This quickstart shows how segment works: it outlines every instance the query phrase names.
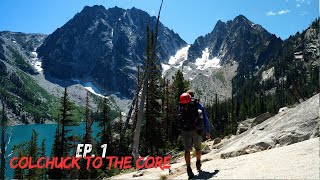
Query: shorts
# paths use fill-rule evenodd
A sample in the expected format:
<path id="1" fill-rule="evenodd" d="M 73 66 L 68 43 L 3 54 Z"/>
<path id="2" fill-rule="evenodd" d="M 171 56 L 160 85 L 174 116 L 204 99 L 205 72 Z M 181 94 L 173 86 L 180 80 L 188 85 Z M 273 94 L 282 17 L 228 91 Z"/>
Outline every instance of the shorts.
<path id="1" fill-rule="evenodd" d="M 185 150 L 186 151 L 190 151 L 192 149 L 192 145 L 194 145 L 194 148 L 197 150 L 201 150 L 201 148 L 202 136 L 198 134 L 196 130 L 191 130 L 193 131 L 183 131 L 182 134 L 184 142 Z"/>

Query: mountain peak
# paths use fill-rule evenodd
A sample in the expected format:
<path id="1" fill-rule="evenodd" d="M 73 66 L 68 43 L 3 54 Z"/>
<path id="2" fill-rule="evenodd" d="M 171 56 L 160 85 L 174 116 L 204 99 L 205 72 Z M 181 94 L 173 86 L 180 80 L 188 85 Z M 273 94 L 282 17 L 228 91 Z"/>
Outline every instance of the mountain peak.
<path id="1" fill-rule="evenodd" d="M 226 24 L 220 20 L 218 20 L 216 24 L 216 26 L 221 26 L 219 25 Z"/>
<path id="2" fill-rule="evenodd" d="M 150 17 L 146 12 L 135 8 L 127 9 L 123 9 L 116 6 L 111 8 L 106 9 L 102 6 L 86 6 L 83 10 L 72 18 L 63 26 L 51 34 L 37 50 L 39 57 L 43 59 L 42 65 L 45 75 L 61 79 L 78 79 L 84 82 L 89 81 L 104 91 L 112 93 L 119 93 L 123 96 L 127 97 L 131 97 L 135 84 L 135 77 L 130 75 L 135 74 L 136 66 L 143 64 L 146 44 L 146 35 L 145 28 L 149 22 L 154 27 L 156 22 L 154 17 Z M 178 35 L 176 35 L 161 23 L 159 25 L 159 53 L 158 55 L 159 61 L 165 61 L 177 52 L 175 51 L 187 45 Z"/>
<path id="3" fill-rule="evenodd" d="M 117 6 L 115 6 L 108 9 L 109 10 L 113 10 L 118 11 L 116 10 L 122 11 L 126 10 Z"/>
<path id="4" fill-rule="evenodd" d="M 243 15 L 241 14 L 236 17 L 235 18 L 234 20 L 237 21 L 250 21 Z"/>
<path id="5" fill-rule="evenodd" d="M 203 38 L 199 38 L 194 44 L 190 46 L 188 54 L 188 61 L 194 62 L 197 58 L 201 58 L 204 50 L 209 47 L 209 57 L 219 57 L 222 65 L 234 61 L 239 62 L 250 65 L 253 67 L 262 63 L 267 60 L 268 60 L 268 56 L 262 57 L 256 57 L 255 54 L 257 54 L 256 50 L 260 48 L 262 43 L 266 49 L 271 40 L 274 38 L 271 34 L 260 26 L 253 23 L 249 20 L 243 15 L 239 15 L 232 20 L 230 20 L 225 23 L 219 20 L 216 24 L 212 32 L 208 34 Z M 242 58 L 245 57 L 250 57 L 252 61 L 246 60 L 250 58 Z"/>
<path id="6" fill-rule="evenodd" d="M 218 20 L 214 28 L 215 29 L 221 28 L 225 26 L 225 23 L 220 20 Z"/>
<path id="7" fill-rule="evenodd" d="M 104 6 L 100 5 L 94 5 L 92 6 L 85 6 L 83 9 L 83 11 L 88 11 L 97 10 L 101 10 L 105 11 L 106 10 Z"/>

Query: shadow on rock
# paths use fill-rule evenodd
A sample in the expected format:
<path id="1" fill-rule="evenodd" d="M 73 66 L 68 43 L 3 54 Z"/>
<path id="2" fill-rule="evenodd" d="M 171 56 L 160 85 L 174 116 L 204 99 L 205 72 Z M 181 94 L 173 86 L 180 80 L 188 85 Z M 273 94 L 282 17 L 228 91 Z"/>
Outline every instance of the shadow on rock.
<path id="1" fill-rule="evenodd" d="M 214 176 L 219 173 L 219 170 L 215 170 L 214 172 L 200 171 L 198 175 L 195 176 L 191 179 L 209 179 L 213 177 Z"/>

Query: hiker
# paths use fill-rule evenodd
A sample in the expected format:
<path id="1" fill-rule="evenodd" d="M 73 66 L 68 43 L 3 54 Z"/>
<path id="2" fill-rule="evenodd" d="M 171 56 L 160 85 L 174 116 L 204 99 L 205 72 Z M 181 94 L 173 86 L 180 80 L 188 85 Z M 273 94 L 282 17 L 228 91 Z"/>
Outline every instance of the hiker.
<path id="1" fill-rule="evenodd" d="M 194 93 L 192 90 L 188 90 L 188 91 L 180 96 L 180 103 L 178 111 L 178 121 L 181 121 L 182 130 L 182 134 L 184 142 L 185 149 L 185 153 L 184 155 L 187 167 L 187 173 L 190 178 L 194 177 L 190 164 L 190 152 L 193 145 L 196 150 L 196 167 L 199 172 L 201 169 L 201 154 L 202 156 L 201 147 L 202 137 L 205 129 L 206 138 L 209 139 L 210 137 L 210 133 L 209 122 L 204 108 L 202 104 L 200 104 L 199 99 L 194 99 Z"/>

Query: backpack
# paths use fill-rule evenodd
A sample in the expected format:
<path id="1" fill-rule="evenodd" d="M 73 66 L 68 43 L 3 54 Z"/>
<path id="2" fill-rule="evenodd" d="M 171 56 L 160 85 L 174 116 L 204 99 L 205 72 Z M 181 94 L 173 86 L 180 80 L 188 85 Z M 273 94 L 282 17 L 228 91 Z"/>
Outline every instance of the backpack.
<path id="1" fill-rule="evenodd" d="M 199 112 L 199 101 L 196 99 L 187 104 L 181 104 L 179 105 L 180 109 L 178 116 L 178 121 L 180 121 L 181 125 L 180 125 L 183 130 L 187 131 L 194 130 L 201 131 L 204 129 L 204 125 L 203 120 L 200 116 L 202 116 L 201 109 Z"/>

